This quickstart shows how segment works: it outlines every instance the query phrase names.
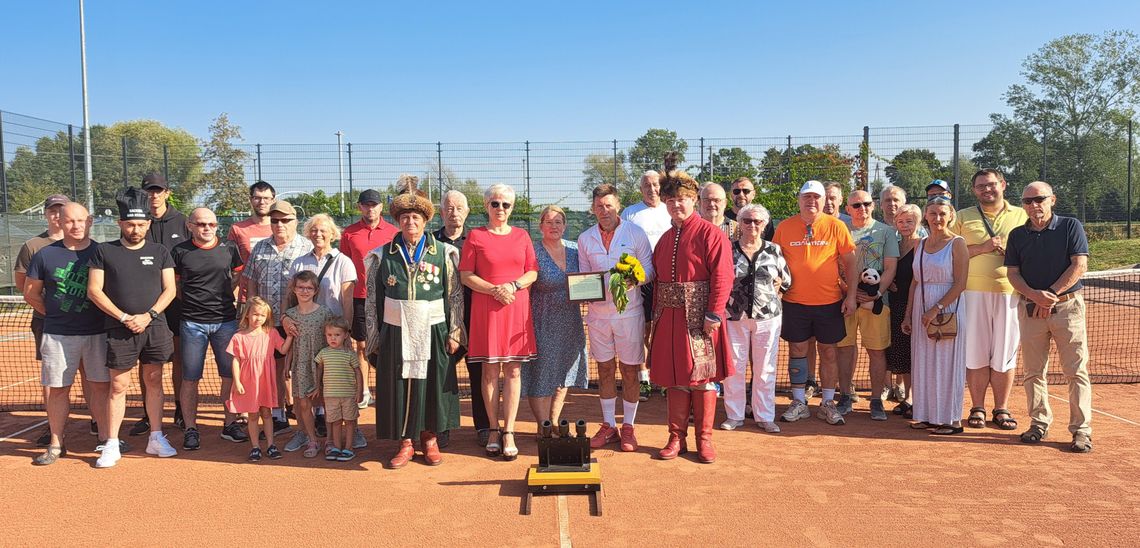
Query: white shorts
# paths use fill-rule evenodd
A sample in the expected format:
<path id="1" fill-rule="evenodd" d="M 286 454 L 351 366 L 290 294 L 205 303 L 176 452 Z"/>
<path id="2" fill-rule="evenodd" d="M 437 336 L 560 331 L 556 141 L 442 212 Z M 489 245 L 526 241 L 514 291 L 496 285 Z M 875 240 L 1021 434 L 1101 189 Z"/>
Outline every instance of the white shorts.
<path id="1" fill-rule="evenodd" d="M 587 320 L 589 338 L 590 354 L 592 358 L 599 362 L 607 362 L 617 358 L 619 362 L 629 365 L 641 364 L 645 362 L 644 332 L 645 323 L 642 314 L 630 317 L 596 320 Z"/>
<path id="2" fill-rule="evenodd" d="M 965 335 L 965 364 L 968 369 L 980 369 L 988 367 L 1003 374 L 1016 368 L 1020 336 L 1017 306 L 1019 300 L 1018 295 L 972 291 L 964 291 L 961 296 L 965 310 L 963 317 L 959 318 L 960 336 Z"/>
<path id="3" fill-rule="evenodd" d="M 110 382 L 110 374 L 106 365 L 107 359 L 107 338 L 105 334 L 89 335 L 61 335 L 44 333 L 40 348 L 43 359 L 41 365 L 41 382 L 44 387 L 59 388 L 68 387 L 72 385 L 79 366 L 82 361 L 86 379 L 91 382 Z"/>

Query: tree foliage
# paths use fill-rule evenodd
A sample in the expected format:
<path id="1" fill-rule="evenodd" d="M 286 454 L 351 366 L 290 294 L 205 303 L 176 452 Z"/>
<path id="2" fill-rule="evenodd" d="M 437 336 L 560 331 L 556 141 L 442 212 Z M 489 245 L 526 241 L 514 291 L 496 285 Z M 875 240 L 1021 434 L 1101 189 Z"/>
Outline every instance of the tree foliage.
<path id="1" fill-rule="evenodd" d="M 618 151 L 616 155 L 612 154 L 590 154 L 583 161 L 582 180 L 579 189 L 584 195 L 589 196 L 593 189 L 599 185 L 608 183 L 617 187 L 622 205 L 634 203 L 640 200 L 639 177 L 630 173 L 626 163 L 626 151 Z"/>
<path id="2" fill-rule="evenodd" d="M 688 144 L 685 140 L 679 138 L 676 132 L 665 129 L 652 128 L 636 139 L 629 152 L 629 161 L 634 175 L 638 177 L 647 170 L 654 170 L 661 171 L 663 167 L 663 159 L 666 153 L 672 151 L 677 152 L 678 167 L 683 163 Z"/>
<path id="3" fill-rule="evenodd" d="M 745 150 L 739 147 L 731 148 L 722 148 L 711 154 L 708 160 L 700 168 L 698 179 L 703 182 L 712 181 L 726 186 L 739 177 L 747 177 L 754 180 L 757 175 L 757 171 L 753 164 L 753 159 Z"/>
<path id="4" fill-rule="evenodd" d="M 794 214 L 798 208 L 796 197 L 800 186 L 808 180 L 835 181 L 850 185 L 855 158 L 841 152 L 838 145 L 829 144 L 822 147 L 806 145 L 780 150 L 774 147 L 767 150 L 759 162 L 757 178 L 753 180 L 758 188 L 759 202 L 769 209 L 774 217 L 781 218 Z"/>
<path id="5" fill-rule="evenodd" d="M 203 153 L 203 160 L 210 169 L 201 178 L 202 186 L 207 191 L 206 204 L 218 213 L 232 213 L 248 209 L 248 188 L 244 174 L 244 164 L 248 158 L 248 152 L 234 146 L 234 143 L 242 141 L 241 130 L 239 126 L 231 124 L 226 113 L 221 113 L 213 122 L 209 128 L 210 138 L 202 143 Z"/>

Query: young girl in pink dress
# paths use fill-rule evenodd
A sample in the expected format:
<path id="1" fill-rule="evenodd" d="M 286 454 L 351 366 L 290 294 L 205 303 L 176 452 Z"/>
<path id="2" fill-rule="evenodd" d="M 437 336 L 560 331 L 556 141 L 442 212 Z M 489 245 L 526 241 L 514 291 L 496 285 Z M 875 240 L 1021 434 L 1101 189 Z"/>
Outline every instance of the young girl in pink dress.
<path id="1" fill-rule="evenodd" d="M 270 459 L 279 459 L 282 455 L 274 443 L 271 410 L 278 406 L 274 351 L 287 352 L 292 342 L 292 336 L 283 339 L 273 326 L 272 311 L 268 303 L 259 297 L 249 299 L 240 323 L 240 331 L 233 336 L 226 350 L 233 357 L 233 384 L 230 398 L 225 403 L 227 410 L 233 413 L 249 413 L 249 438 L 253 447 L 249 454 L 248 460 L 255 462 L 260 460 L 262 455 L 258 436 L 256 432 L 259 416 L 268 446 L 266 453 Z"/>

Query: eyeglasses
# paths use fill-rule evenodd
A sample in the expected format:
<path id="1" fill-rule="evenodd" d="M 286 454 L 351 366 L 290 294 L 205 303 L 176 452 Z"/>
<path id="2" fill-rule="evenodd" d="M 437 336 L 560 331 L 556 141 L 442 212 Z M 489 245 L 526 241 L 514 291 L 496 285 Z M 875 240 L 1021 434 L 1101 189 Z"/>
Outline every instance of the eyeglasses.
<path id="1" fill-rule="evenodd" d="M 750 219 L 740 219 L 740 223 L 742 224 L 758 226 L 764 224 L 767 220 L 748 218 Z"/>
<path id="2" fill-rule="evenodd" d="M 251 196 L 249 201 L 264 202 L 271 202 L 275 200 L 275 197 L 271 196 Z"/>
<path id="3" fill-rule="evenodd" d="M 510 202 L 500 201 L 490 201 L 489 203 L 492 208 L 501 209 L 510 209 L 512 205 Z"/>
<path id="4" fill-rule="evenodd" d="M 301 292 L 313 292 L 317 289 L 311 286 L 295 286 L 294 290 Z"/>
<path id="5" fill-rule="evenodd" d="M 1023 205 L 1037 204 L 1041 204 L 1048 199 L 1052 197 L 1051 195 L 1040 195 L 1038 196 L 1022 198 Z"/>
<path id="6" fill-rule="evenodd" d="M 294 219 L 271 218 L 271 223 L 274 224 L 287 224 L 293 221 Z"/>
<path id="7" fill-rule="evenodd" d="M 996 189 L 997 183 L 990 182 L 988 183 L 974 184 L 972 188 L 979 190 Z"/>
<path id="8" fill-rule="evenodd" d="M 753 192 L 753 189 L 741 188 L 735 188 L 737 189 L 732 189 L 732 193 L 735 195 L 749 194 Z"/>
<path id="9" fill-rule="evenodd" d="M 869 201 L 867 202 L 862 202 L 850 203 L 849 206 L 858 209 L 865 208 L 869 208 L 873 206 L 873 202 Z"/>
<path id="10" fill-rule="evenodd" d="M 810 224 L 806 225 L 804 241 L 814 241 L 813 225 Z"/>
<path id="11" fill-rule="evenodd" d="M 194 225 L 200 228 L 214 228 L 218 227 L 218 223 L 214 222 L 215 223 L 203 222 L 195 222 Z"/>

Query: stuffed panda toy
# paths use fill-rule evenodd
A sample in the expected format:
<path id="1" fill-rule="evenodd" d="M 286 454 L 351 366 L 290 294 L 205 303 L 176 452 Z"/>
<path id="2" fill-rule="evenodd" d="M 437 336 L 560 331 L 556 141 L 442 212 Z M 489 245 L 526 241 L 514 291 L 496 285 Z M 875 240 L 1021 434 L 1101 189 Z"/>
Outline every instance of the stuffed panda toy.
<path id="1" fill-rule="evenodd" d="M 873 314 L 879 315 L 883 312 L 884 305 L 880 290 L 880 274 L 875 268 L 866 268 L 861 274 L 858 289 L 868 295 L 880 295 L 875 301 L 860 303 L 861 307 L 872 310 Z"/>

